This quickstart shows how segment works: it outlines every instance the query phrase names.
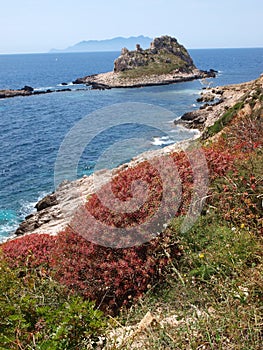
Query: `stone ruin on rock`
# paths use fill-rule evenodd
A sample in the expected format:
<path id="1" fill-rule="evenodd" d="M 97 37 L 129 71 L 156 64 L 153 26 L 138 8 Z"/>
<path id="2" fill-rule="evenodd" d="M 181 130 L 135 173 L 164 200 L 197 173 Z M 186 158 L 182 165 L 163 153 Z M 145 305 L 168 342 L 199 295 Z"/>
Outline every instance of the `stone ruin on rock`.
<path id="1" fill-rule="evenodd" d="M 154 68 L 158 66 L 158 70 L 161 74 L 162 67 L 165 74 L 173 71 L 180 72 L 190 72 L 194 69 L 196 69 L 192 59 L 184 46 L 178 43 L 177 39 L 169 36 L 163 36 L 154 39 L 149 49 L 143 50 L 138 43 L 136 46 L 136 50 L 130 51 L 126 48 L 122 48 L 121 55 L 114 61 L 114 72 L 123 72 L 135 69 L 139 67 L 150 68 L 154 71 Z"/>

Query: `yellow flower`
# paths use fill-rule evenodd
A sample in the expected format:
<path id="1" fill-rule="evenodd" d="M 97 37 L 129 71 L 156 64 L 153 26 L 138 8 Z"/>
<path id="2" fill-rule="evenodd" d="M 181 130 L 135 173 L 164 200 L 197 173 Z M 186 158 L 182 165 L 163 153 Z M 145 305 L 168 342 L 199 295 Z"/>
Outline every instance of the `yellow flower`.
<path id="1" fill-rule="evenodd" d="M 202 259 L 204 258 L 204 254 L 203 253 L 199 253 L 199 258 Z"/>
<path id="2" fill-rule="evenodd" d="M 240 226 L 241 230 L 242 229 L 246 226 L 245 225 L 243 222 Z"/>

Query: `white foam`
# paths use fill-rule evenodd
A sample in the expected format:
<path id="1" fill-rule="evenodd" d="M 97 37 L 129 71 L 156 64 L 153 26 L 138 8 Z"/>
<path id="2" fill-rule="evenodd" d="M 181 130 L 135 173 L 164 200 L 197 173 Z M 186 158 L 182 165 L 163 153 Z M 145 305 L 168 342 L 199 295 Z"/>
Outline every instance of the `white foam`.
<path id="1" fill-rule="evenodd" d="M 19 201 L 20 206 L 18 214 L 11 219 L 5 222 L 1 223 L 0 228 L 0 242 L 3 242 L 11 238 L 16 237 L 13 234 L 17 228 L 22 219 L 23 219 L 28 215 L 36 211 L 35 205 L 36 205 L 38 201 L 47 195 L 46 191 L 41 193 L 39 195 L 37 201 L 31 201 L 33 202 L 23 200 Z"/>
<path id="2" fill-rule="evenodd" d="M 167 145 L 175 143 L 176 142 L 168 137 L 170 136 L 164 136 L 162 137 L 154 137 L 152 142 L 151 143 L 152 145 L 157 146 Z"/>
<path id="3" fill-rule="evenodd" d="M 56 86 L 61 87 L 73 86 L 74 85 L 73 82 L 67 82 L 66 85 L 61 83 Z"/>
<path id="4" fill-rule="evenodd" d="M 35 207 L 35 206 L 37 202 L 30 202 L 22 200 L 20 202 L 20 208 L 19 213 L 20 217 L 24 218 L 25 217 L 31 213 L 36 210 Z"/>
<path id="5" fill-rule="evenodd" d="M 15 213 L 10 216 L 9 213 L 9 211 L 6 211 L 7 215 L 6 218 L 3 210 L 2 212 L 2 218 L 0 226 L 0 242 L 3 242 L 9 239 L 10 239 L 11 235 L 16 229 L 19 223 L 18 217 L 17 217 Z"/>
<path id="6" fill-rule="evenodd" d="M 56 88 L 54 86 L 50 86 L 48 87 L 42 87 L 34 88 L 34 91 L 42 91 L 54 89 Z"/>
<path id="7" fill-rule="evenodd" d="M 196 95 L 198 94 L 198 90 L 196 89 L 183 89 L 181 90 L 174 90 L 169 92 L 169 93 L 174 94 L 183 94 L 192 95 Z"/>

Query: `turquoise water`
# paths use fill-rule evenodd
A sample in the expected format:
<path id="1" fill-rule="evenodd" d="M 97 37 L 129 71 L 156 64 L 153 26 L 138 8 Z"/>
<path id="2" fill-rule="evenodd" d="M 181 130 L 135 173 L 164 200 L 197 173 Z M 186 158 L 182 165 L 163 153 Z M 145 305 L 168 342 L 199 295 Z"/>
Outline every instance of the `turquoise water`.
<path id="1" fill-rule="evenodd" d="M 1 186 L 0 191 L 0 236 L 5 237 L 12 233 L 22 219 L 32 211 L 37 200 L 45 194 L 54 190 L 54 167 L 60 146 L 68 133 L 84 117 L 87 121 L 85 131 L 88 138 L 96 137 L 85 150 L 80 158 L 77 171 L 78 176 L 92 173 L 97 162 L 98 155 L 116 140 L 134 139 L 129 145 L 121 145 L 118 150 L 106 155 L 103 161 L 104 167 L 113 167 L 148 149 L 156 149 L 170 143 L 192 137 L 192 132 L 174 127 L 172 121 L 187 111 L 198 108 L 196 99 L 203 86 L 201 81 L 196 81 L 173 85 L 131 89 L 115 89 L 103 91 L 93 90 L 74 91 L 27 97 L 21 97 L 0 100 L 0 141 L 1 147 L 0 162 L 1 166 L 0 171 Z M 40 54 L 32 55 L 0 55 L 0 89 L 9 88 L 20 88 L 27 84 L 37 88 L 57 88 L 63 82 L 69 83 L 78 77 L 111 70 L 113 60 L 119 55 L 115 53 Z M 210 82 L 215 86 L 255 79 L 263 70 L 263 49 L 224 49 L 220 50 L 189 50 L 197 66 L 202 69 L 214 68 L 219 71 L 218 77 Z M 156 106 L 156 113 L 146 113 L 141 104 Z M 157 128 L 145 136 L 144 125 L 152 125 Z M 138 128 L 129 128 L 128 124 L 137 121 Z M 122 104 L 113 113 L 110 107 L 117 104 Z M 137 104 L 134 111 L 129 111 L 130 104 Z M 135 138 L 140 134 L 144 135 L 141 143 Z M 109 129 L 115 123 L 118 127 Z M 100 133 L 104 128 L 107 132 Z M 126 123 L 126 127 L 120 127 Z M 99 124 L 102 129 L 98 129 Z"/>

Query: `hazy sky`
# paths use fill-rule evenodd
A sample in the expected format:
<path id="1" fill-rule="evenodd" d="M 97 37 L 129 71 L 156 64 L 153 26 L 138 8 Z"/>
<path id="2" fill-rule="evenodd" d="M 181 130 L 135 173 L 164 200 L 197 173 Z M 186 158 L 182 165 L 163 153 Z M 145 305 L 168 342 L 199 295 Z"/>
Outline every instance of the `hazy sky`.
<path id="1" fill-rule="evenodd" d="M 0 53 L 37 52 L 46 52 L 53 48 L 64 48 L 83 40 L 111 38 L 117 36 L 136 36 L 141 34 L 152 37 L 167 34 L 174 36 L 188 48 L 237 47 L 263 47 L 263 0 L 42 0 L 11 0 L 1 1 L 0 14 L 0 29 L 1 33 L 0 46 Z"/>

